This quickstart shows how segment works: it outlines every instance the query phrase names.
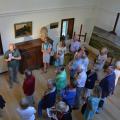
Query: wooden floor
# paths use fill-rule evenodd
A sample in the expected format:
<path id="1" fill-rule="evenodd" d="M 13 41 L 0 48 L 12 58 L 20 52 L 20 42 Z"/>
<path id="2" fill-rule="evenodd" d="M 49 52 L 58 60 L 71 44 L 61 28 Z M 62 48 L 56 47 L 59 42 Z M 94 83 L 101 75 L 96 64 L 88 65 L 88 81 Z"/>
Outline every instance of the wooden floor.
<path id="1" fill-rule="evenodd" d="M 5 109 L 1 112 L 0 113 L 0 120 L 20 120 L 16 112 L 16 108 L 18 107 L 19 100 L 24 97 L 24 95 L 22 89 L 22 85 L 24 76 L 20 74 L 19 73 L 18 78 L 20 82 L 19 84 L 14 84 L 13 88 L 11 89 L 9 88 L 8 83 L 8 75 L 9 74 L 5 73 L 1 75 L 0 76 L 0 95 L 1 93 L 4 97 L 7 103 Z M 120 85 L 117 85 L 117 87 L 114 96 L 113 96 L 108 99 L 104 109 L 100 114 L 95 115 L 95 119 L 93 120 L 120 120 Z M 34 97 L 35 95 L 36 110 L 37 108 L 37 104 L 39 100 L 40 99 L 42 94 L 43 94 L 46 87 L 46 83 L 47 79 L 53 78 L 55 74 L 54 71 L 55 70 L 52 66 L 48 71 L 47 74 L 41 74 L 40 70 L 34 70 L 33 73 L 35 75 L 36 79 L 36 85 L 35 92 Z M 82 120 L 80 110 L 76 110 L 74 111 L 73 112 L 73 120 Z"/>

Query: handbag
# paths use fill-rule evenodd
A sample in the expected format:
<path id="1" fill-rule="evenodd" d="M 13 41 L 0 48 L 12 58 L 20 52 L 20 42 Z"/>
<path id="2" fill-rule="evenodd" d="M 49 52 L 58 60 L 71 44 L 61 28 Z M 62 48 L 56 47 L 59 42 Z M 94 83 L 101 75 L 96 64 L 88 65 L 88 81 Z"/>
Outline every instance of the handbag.
<path id="1" fill-rule="evenodd" d="M 104 100 L 100 100 L 98 107 L 98 108 L 102 108 L 104 103 Z"/>
<path id="2" fill-rule="evenodd" d="M 84 103 L 81 109 L 81 113 L 84 114 L 87 107 L 87 103 Z"/>

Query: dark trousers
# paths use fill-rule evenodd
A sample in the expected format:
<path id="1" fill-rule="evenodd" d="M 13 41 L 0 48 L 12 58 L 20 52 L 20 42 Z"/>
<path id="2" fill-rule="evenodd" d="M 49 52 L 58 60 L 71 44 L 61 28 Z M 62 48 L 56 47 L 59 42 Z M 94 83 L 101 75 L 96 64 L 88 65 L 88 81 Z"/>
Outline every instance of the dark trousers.
<path id="1" fill-rule="evenodd" d="M 42 111 L 43 107 L 42 109 L 43 105 L 43 104 L 42 100 L 41 100 L 38 105 L 38 116 L 41 117 L 42 117 Z"/>
<path id="2" fill-rule="evenodd" d="M 12 85 L 13 85 L 13 82 L 17 82 L 17 76 L 18 70 L 18 66 L 14 66 L 16 67 L 8 67 L 9 80 L 9 84 Z"/>

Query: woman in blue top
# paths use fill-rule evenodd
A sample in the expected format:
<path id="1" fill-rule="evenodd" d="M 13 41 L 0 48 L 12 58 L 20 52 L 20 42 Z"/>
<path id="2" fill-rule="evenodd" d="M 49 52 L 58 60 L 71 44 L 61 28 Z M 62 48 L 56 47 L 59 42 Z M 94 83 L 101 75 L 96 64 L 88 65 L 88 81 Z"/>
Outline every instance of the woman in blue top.
<path id="1" fill-rule="evenodd" d="M 101 93 L 101 88 L 99 86 L 95 86 L 95 88 L 93 90 L 93 95 L 88 98 L 87 101 L 87 106 L 85 111 L 83 115 L 84 120 L 93 120 L 95 114 L 98 107 L 99 101 L 100 101 Z"/>

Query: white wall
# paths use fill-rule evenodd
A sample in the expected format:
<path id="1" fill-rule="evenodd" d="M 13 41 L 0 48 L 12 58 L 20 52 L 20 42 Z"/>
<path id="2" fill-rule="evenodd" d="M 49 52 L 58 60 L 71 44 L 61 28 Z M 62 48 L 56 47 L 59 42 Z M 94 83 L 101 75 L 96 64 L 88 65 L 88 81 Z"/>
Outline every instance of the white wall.
<path id="1" fill-rule="evenodd" d="M 95 24 L 100 27 L 109 31 L 112 31 L 115 23 L 116 17 L 118 12 L 120 12 L 120 0 L 99 0 L 97 5 L 96 6 L 96 22 Z M 118 22 L 116 31 L 119 37 L 120 35 L 120 18 L 119 20 L 119 24 Z"/>
<path id="2" fill-rule="evenodd" d="M 0 31 L 2 39 L 3 46 L 4 52 L 6 51 L 10 42 L 14 42 L 15 43 L 20 42 L 34 38 L 38 38 L 39 36 L 40 28 L 43 26 L 49 26 L 50 23 L 55 22 L 59 22 L 59 26 L 57 29 L 51 30 L 49 32 L 49 36 L 56 42 L 57 42 L 60 35 L 61 21 L 61 19 L 68 18 L 75 18 L 75 24 L 74 31 L 79 32 L 80 24 L 83 24 L 83 31 L 88 33 L 88 35 L 87 39 L 89 39 L 93 28 L 93 22 L 94 24 L 93 18 L 94 14 L 93 13 L 93 9 L 95 5 L 95 1 L 97 0 L 5 0 L 3 1 L 1 0 L 0 9 Z M 33 23 L 33 32 L 32 36 L 28 37 L 15 38 L 14 31 L 14 24 L 17 23 L 24 22 L 27 21 L 32 21 Z"/>

